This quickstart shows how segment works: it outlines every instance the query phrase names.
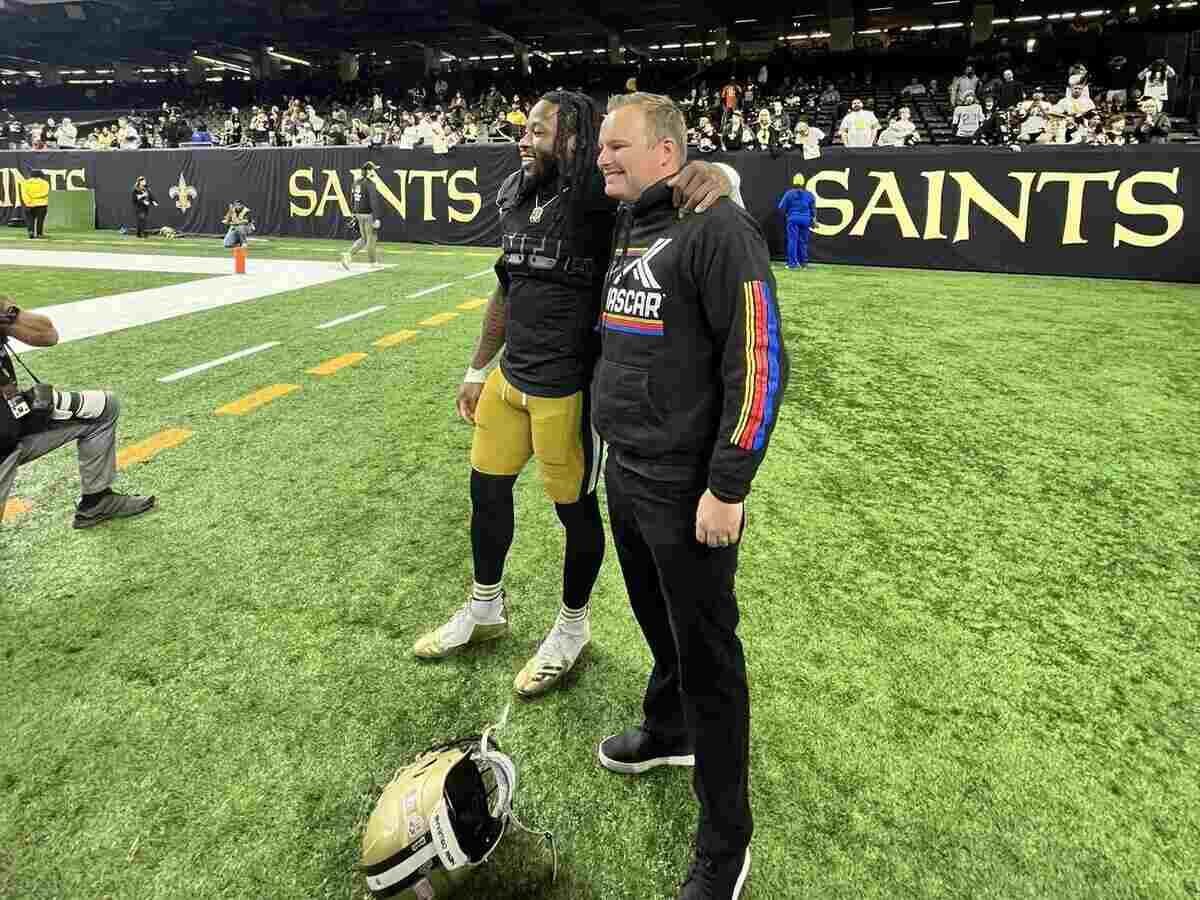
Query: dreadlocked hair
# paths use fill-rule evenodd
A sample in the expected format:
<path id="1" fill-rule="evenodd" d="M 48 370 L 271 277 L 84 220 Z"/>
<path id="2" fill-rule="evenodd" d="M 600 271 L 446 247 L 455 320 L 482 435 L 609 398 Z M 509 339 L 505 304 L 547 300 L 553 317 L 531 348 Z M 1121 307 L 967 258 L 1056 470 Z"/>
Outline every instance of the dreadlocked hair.
<path id="1" fill-rule="evenodd" d="M 596 162 L 599 151 L 598 135 L 603 114 L 593 100 L 584 94 L 568 91 L 553 91 L 539 98 L 558 107 L 554 152 L 558 165 L 556 192 L 569 188 L 569 195 L 554 205 L 553 219 L 548 226 L 548 232 L 561 238 L 566 213 L 586 196 L 591 180 L 597 175 Z M 573 152 L 568 145 L 572 137 L 576 140 Z"/>

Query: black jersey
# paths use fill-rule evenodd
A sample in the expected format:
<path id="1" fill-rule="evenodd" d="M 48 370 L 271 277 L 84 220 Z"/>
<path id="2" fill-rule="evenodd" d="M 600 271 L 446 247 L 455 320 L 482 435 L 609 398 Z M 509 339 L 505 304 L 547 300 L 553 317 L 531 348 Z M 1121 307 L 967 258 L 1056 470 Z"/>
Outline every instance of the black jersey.
<path id="1" fill-rule="evenodd" d="M 588 387 L 599 350 L 598 326 L 604 277 L 610 252 L 617 204 L 605 195 L 603 180 L 597 171 L 582 196 L 572 196 L 571 189 L 556 193 L 528 189 L 517 171 L 501 187 L 497 201 L 501 209 L 502 253 L 495 270 L 506 291 L 506 345 L 500 367 L 509 383 L 526 394 L 542 397 L 565 397 Z"/>

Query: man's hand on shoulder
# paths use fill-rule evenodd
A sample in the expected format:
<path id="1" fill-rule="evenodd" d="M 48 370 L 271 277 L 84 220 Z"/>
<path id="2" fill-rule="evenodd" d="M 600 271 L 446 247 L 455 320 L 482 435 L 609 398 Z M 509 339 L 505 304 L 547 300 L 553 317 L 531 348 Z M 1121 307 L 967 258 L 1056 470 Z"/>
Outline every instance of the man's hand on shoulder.
<path id="1" fill-rule="evenodd" d="M 673 200 L 676 207 L 689 212 L 702 213 L 723 197 L 731 197 L 734 188 L 724 169 L 714 164 L 702 161 L 693 161 L 686 164 L 682 170 L 666 183 L 674 189 Z"/>

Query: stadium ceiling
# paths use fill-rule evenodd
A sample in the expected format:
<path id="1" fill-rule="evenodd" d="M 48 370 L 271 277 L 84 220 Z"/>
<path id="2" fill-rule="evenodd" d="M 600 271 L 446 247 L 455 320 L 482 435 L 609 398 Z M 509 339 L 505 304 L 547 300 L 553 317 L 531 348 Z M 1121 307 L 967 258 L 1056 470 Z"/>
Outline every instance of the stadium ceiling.
<path id="1" fill-rule="evenodd" d="M 183 63 L 196 51 L 246 64 L 265 46 L 318 63 L 332 62 L 340 51 L 377 54 L 400 63 L 423 59 L 427 47 L 457 59 L 509 54 L 517 41 L 544 52 L 586 51 L 606 48 L 610 35 L 616 34 L 629 59 L 655 45 L 704 46 L 717 27 L 727 27 L 731 38 L 742 41 L 773 40 L 781 34 L 815 31 L 828 26 L 829 0 L 792 0 L 788 5 L 761 0 L 610 0 L 603 4 L 577 0 L 287 0 L 0 0 L 0 62 L 55 65 Z M 836 8 L 856 10 L 857 27 L 888 27 L 918 21 L 950 21 L 969 18 L 973 0 L 861 0 L 838 2 Z M 1018 5 L 1021 12 L 1056 11 L 1078 5 L 1055 0 L 997 0 L 996 16 Z"/>

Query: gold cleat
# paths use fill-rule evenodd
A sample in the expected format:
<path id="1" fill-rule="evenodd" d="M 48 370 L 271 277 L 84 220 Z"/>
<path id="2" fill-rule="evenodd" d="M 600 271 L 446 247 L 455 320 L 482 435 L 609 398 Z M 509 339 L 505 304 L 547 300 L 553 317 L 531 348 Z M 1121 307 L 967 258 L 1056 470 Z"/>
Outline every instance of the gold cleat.
<path id="1" fill-rule="evenodd" d="M 590 639 L 590 626 L 586 625 L 581 633 L 568 633 L 563 628 L 561 622 L 557 622 L 534 656 L 517 675 L 514 681 L 514 689 L 517 694 L 525 698 L 537 697 L 551 690 L 559 684 L 576 663 Z"/>
<path id="2" fill-rule="evenodd" d="M 471 613 L 471 602 L 469 599 L 446 624 L 425 634 L 414 643 L 413 652 L 420 659 L 443 659 L 471 645 L 498 639 L 507 635 L 510 630 L 507 601 L 502 602 L 502 620 L 496 623 L 482 622 Z"/>

